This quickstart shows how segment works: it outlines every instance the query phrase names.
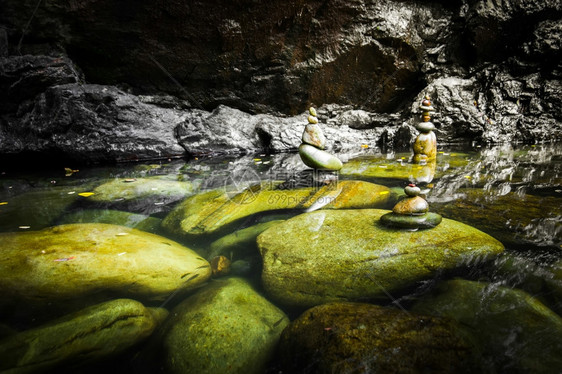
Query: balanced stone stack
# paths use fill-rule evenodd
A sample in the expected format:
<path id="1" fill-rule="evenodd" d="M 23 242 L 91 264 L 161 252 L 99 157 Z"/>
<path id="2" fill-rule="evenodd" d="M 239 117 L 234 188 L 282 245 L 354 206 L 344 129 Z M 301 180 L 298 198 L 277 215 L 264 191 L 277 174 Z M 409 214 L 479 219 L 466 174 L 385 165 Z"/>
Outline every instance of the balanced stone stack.
<path id="1" fill-rule="evenodd" d="M 413 145 L 414 157 L 413 159 L 414 163 L 426 163 L 435 160 L 436 156 L 436 137 L 433 131 L 435 128 L 434 124 L 430 120 L 430 112 L 434 111 L 429 96 L 426 95 L 419 108 L 422 110 L 422 121 L 415 127 L 420 133 L 417 137 Z"/>
<path id="2" fill-rule="evenodd" d="M 381 216 L 380 220 L 383 225 L 393 227 L 411 229 L 423 229 L 432 228 L 436 226 L 441 222 L 442 218 L 439 214 L 428 212 L 430 206 L 425 199 L 420 196 L 421 189 L 413 184 L 410 184 L 403 189 L 408 197 L 398 202 L 394 207 L 392 212 Z"/>
<path id="3" fill-rule="evenodd" d="M 304 164 L 314 169 L 330 170 L 335 171 L 340 170 L 344 164 L 335 156 L 325 151 L 326 145 L 326 140 L 318 124 L 318 120 L 316 116 L 316 110 L 312 106 L 309 110 L 308 124 L 306 126 L 302 136 L 302 142 L 299 148 L 299 154 Z"/>

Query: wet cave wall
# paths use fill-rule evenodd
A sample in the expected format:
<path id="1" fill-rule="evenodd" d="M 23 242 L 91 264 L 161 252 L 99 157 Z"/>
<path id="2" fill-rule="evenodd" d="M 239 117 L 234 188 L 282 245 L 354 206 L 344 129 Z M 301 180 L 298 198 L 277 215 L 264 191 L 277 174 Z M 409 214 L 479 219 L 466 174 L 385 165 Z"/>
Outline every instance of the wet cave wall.
<path id="1" fill-rule="evenodd" d="M 333 143 L 342 147 L 358 138 L 382 146 L 404 146 L 415 133 L 416 105 L 424 94 L 429 94 L 438 110 L 433 119 L 440 142 L 527 142 L 554 141 L 562 139 L 562 2 L 558 0 L 352 1 L 258 0 L 154 1 L 65 0 L 0 0 L 0 154 L 13 155 L 28 153 L 59 155 L 87 162 L 144 159 L 206 153 L 292 149 L 303 111 L 310 105 L 318 106 L 321 121 L 345 140 Z"/>

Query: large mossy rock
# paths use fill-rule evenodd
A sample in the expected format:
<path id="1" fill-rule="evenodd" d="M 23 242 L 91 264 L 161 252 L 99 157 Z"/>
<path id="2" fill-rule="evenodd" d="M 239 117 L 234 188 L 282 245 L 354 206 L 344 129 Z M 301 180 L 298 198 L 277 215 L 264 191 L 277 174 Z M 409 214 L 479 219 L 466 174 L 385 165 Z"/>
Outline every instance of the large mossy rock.
<path id="1" fill-rule="evenodd" d="M 386 228 L 379 223 L 380 217 L 389 211 L 376 209 L 362 210 L 317 211 L 300 215 L 272 227 L 261 234 L 257 240 L 263 260 L 262 283 L 271 297 L 284 304 L 299 306 L 311 306 L 331 301 L 353 300 L 361 298 L 386 298 L 387 293 L 413 286 L 419 281 L 433 277 L 441 271 L 459 267 L 466 263 L 488 259 L 502 252 L 504 248 L 500 242 L 478 230 L 456 221 L 445 219 L 434 229 L 411 231 Z"/>
<path id="2" fill-rule="evenodd" d="M 315 169 L 326 170 L 334 170 L 336 171 L 341 169 L 343 165 L 341 161 L 336 156 L 331 154 L 328 152 L 311 145 L 302 143 L 299 147 L 299 154 L 304 164 L 311 168 Z"/>
<path id="3" fill-rule="evenodd" d="M 283 372 L 292 373 L 425 373 L 430 367 L 432 373 L 473 373 L 474 367 L 471 339 L 452 320 L 408 313 L 404 311 L 368 304 L 336 302 L 313 307 L 305 312 L 285 329 L 279 344 L 280 362 Z"/>
<path id="4" fill-rule="evenodd" d="M 458 199 L 441 204 L 437 203 L 432 204 L 432 210 L 450 218 L 458 220 L 479 228 L 510 246 L 524 247 L 529 245 L 546 246 L 558 249 L 562 246 L 562 236 L 558 233 L 562 232 L 562 222 L 560 215 L 561 199 L 557 197 L 525 194 L 521 195 L 516 192 L 510 192 L 503 194 L 498 190 L 487 191 L 483 189 L 460 189 L 458 193 Z"/>
<path id="5" fill-rule="evenodd" d="M 311 187 L 294 189 L 285 189 L 283 184 L 272 182 L 253 186 L 237 194 L 232 195 L 222 190 L 215 190 L 189 197 L 174 209 L 163 221 L 163 227 L 171 234 L 180 238 L 194 238 L 219 233 L 238 221 L 258 213 L 269 212 L 280 210 L 303 210 L 320 208 L 326 209 L 365 208 L 383 207 L 391 197 L 390 191 L 387 187 L 361 181 L 340 181 L 318 188 Z"/>
<path id="6" fill-rule="evenodd" d="M 266 362 L 270 359 L 282 332 L 289 322 L 287 316 L 280 310 L 260 295 L 242 278 L 229 278 L 224 280 L 217 281 L 184 301 L 174 309 L 154 342 L 162 351 L 166 373 L 190 373 L 207 374 L 224 373 L 238 373 L 242 374 L 263 373 Z"/>
<path id="7" fill-rule="evenodd" d="M 146 213 L 149 214 L 161 210 L 161 207 L 181 200 L 192 193 L 194 187 L 190 182 L 169 180 L 154 177 L 150 178 L 117 178 L 101 185 L 95 188 L 92 195 L 89 200 L 100 205 L 108 206 L 130 211 Z"/>
<path id="8" fill-rule="evenodd" d="M 469 329 L 477 336 L 484 352 L 487 352 L 488 366 L 494 368 L 493 372 L 528 373 L 562 373 L 562 318 L 526 292 L 498 285 L 458 279 L 446 282 L 439 287 L 436 293 L 421 300 L 413 307 L 414 311 L 433 315 L 449 317 L 456 320 Z"/>
<path id="9" fill-rule="evenodd" d="M 200 257 L 195 252 L 168 239 L 141 231 L 121 226 L 102 224 L 69 224 L 32 232 L 0 234 L 0 242 L 2 246 L 2 255 L 0 259 L 0 288 L 3 294 L 0 305 L 17 301 L 43 305 L 49 303 L 65 306 L 64 301 L 78 298 L 84 300 L 106 294 L 111 294 L 143 300 L 163 300 L 175 291 L 187 291 L 204 282 L 210 275 L 210 267 L 207 261 Z"/>
<path id="10" fill-rule="evenodd" d="M 120 353 L 146 339 L 158 325 L 160 310 L 155 313 L 138 302 L 130 299 L 118 299 L 93 306 L 38 327 L 8 337 L 0 341 L 0 372 L 5 373 L 34 373 L 59 366 L 77 365 L 94 362 Z"/>

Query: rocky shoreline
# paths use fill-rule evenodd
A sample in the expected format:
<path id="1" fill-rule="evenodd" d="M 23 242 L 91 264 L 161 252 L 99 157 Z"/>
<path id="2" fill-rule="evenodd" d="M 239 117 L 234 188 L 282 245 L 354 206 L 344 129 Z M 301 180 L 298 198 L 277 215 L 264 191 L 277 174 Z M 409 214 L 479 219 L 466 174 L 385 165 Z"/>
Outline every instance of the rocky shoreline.
<path id="1" fill-rule="evenodd" d="M 192 7 L 187 4 L 146 5 L 144 12 L 128 12 L 105 0 L 78 6 L 57 0 L 34 9 L 34 4 L 6 0 L 0 21 L 0 155 L 3 159 L 24 156 L 61 158 L 79 163 L 101 163 L 203 155 L 295 151 L 306 120 L 305 109 L 312 105 L 317 106 L 320 123 L 334 151 L 361 146 L 399 148 L 409 145 L 416 134 L 414 119 L 418 102 L 429 94 L 439 111 L 433 118 L 439 143 L 471 142 L 488 143 L 517 142 L 531 143 L 557 141 L 562 138 L 562 123 L 561 6 L 558 1 L 503 1 L 496 3 L 460 0 L 452 3 L 383 1 L 376 4 L 339 2 L 323 5 L 315 0 L 301 6 L 278 1 L 238 5 L 216 0 Z M 157 21 L 146 15 L 152 12 Z"/>

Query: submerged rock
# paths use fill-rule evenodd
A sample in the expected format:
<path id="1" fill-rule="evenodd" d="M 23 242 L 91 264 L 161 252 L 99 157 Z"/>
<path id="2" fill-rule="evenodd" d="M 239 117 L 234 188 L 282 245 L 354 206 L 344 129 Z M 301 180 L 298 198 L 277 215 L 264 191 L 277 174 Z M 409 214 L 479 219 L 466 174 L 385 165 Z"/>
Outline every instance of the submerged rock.
<path id="1" fill-rule="evenodd" d="M 442 203 L 432 203 L 433 210 L 449 218 L 458 220 L 476 227 L 498 239 L 509 246 L 523 247 L 530 245 L 552 247 L 558 250 L 562 244 L 562 220 L 560 214 L 560 198 L 549 196 L 542 196 L 512 192 L 504 193 L 498 190 L 487 191 L 483 189 L 460 189 L 456 199 Z"/>
<path id="2" fill-rule="evenodd" d="M 153 346 L 163 356 L 165 371 L 171 373 L 210 373 L 263 373 L 265 366 L 272 354 L 283 330 L 289 322 L 287 316 L 280 310 L 260 295 L 241 277 L 215 281 L 203 290 L 185 300 L 171 311 L 171 315 L 153 341 Z"/>
<path id="3" fill-rule="evenodd" d="M 370 208 L 384 206 L 391 196 L 388 188 L 383 186 L 361 181 L 338 181 L 319 188 L 310 187 L 293 189 L 284 189 L 280 182 L 271 182 L 253 186 L 237 194 L 230 195 L 225 191 L 215 190 L 189 197 L 175 208 L 163 221 L 163 227 L 172 234 L 179 237 L 191 238 L 198 237 L 219 232 L 239 220 L 258 213 L 292 209 L 304 210 L 309 209 L 327 209 Z"/>
<path id="4" fill-rule="evenodd" d="M 459 222 L 445 219 L 436 227 L 430 230 L 407 231 L 384 228 L 379 222 L 380 217 L 389 211 L 370 209 L 357 210 L 319 211 L 303 214 L 272 227 L 260 235 L 257 240 L 263 260 L 262 280 L 265 289 L 273 299 L 288 305 L 310 306 L 332 301 L 378 298 L 386 298 L 388 292 L 397 292 L 407 287 L 415 286 L 416 282 L 436 276 L 441 271 L 457 268 L 470 261 L 484 261 L 501 253 L 504 249 L 502 244 L 485 233 Z"/>
<path id="5" fill-rule="evenodd" d="M 562 359 L 559 354 L 562 347 L 562 318 L 530 295 L 519 290 L 497 285 L 463 280 L 446 281 L 437 291 L 435 295 L 426 297 L 418 302 L 413 309 L 417 312 L 452 318 L 471 330 L 478 339 L 486 358 L 485 362 L 492 372 L 550 373 L 562 371 Z"/>
<path id="6" fill-rule="evenodd" d="M 32 232 L 0 234 L 3 255 L 0 261 L 0 284 L 4 297 L 0 300 L 0 304 L 10 304 L 23 301 L 31 305 L 46 305 L 50 303 L 63 307 L 73 301 L 89 302 L 98 298 L 105 299 L 110 295 L 119 295 L 144 300 L 163 300 L 173 292 L 190 290 L 204 282 L 210 277 L 209 263 L 191 250 L 168 239 L 141 231 L 121 226 L 102 224 L 70 224 Z"/>
<path id="7" fill-rule="evenodd" d="M 164 206 L 181 200 L 192 193 L 193 189 L 193 185 L 189 182 L 183 181 L 176 181 L 154 178 L 117 178 L 95 188 L 89 201 L 102 205 L 112 207 L 117 207 L 124 210 L 146 213 L 150 214 L 162 210 Z"/>
<path id="8" fill-rule="evenodd" d="M 11 197 L 3 197 L 3 202 L 7 203 L 0 206 L 0 231 L 21 231 L 21 227 L 32 230 L 39 230 L 52 225 L 73 203 L 82 198 L 76 193 L 76 188 L 72 187 L 53 187 L 43 190 L 34 190 Z"/>
<path id="9" fill-rule="evenodd" d="M 388 159 L 386 155 L 380 156 L 364 156 L 355 158 L 347 161 L 339 172 L 342 175 L 346 176 L 372 180 L 382 180 L 395 179 L 403 181 L 408 180 L 413 183 L 426 182 L 433 180 L 433 178 L 441 178 L 446 172 L 449 173 L 454 169 L 466 166 L 469 162 L 469 155 L 465 153 L 446 153 L 441 152 L 437 154 L 437 162 L 424 165 L 417 164 L 409 162 L 410 153 L 397 153 L 395 159 Z"/>
<path id="10" fill-rule="evenodd" d="M 75 367 L 104 359 L 121 353 L 148 338 L 157 326 L 160 318 L 155 318 L 151 310 L 136 301 L 128 299 L 118 299 L 93 306 L 38 327 L 18 333 L 0 341 L 0 371 L 7 373 L 35 373 L 59 367 Z M 158 310 L 157 315 L 162 312 Z"/>
<path id="11" fill-rule="evenodd" d="M 421 373 L 431 367 L 431 372 L 450 373 L 465 373 L 480 372 L 473 361 L 471 341 L 462 330 L 452 320 L 424 315 L 418 315 L 370 304 L 350 303 L 329 303 L 309 309 L 293 322 L 284 330 L 280 343 L 280 365 L 284 372 L 291 373 Z"/>
<path id="12" fill-rule="evenodd" d="M 206 258 L 212 258 L 221 255 L 227 256 L 233 259 L 242 258 L 249 255 L 258 254 L 256 242 L 257 236 L 270 227 L 282 222 L 284 220 L 275 220 L 261 223 L 236 231 L 221 238 L 211 243 L 209 253 Z"/>
<path id="13" fill-rule="evenodd" d="M 155 217 L 116 210 L 90 209 L 88 210 L 82 210 L 65 215 L 57 221 L 57 224 L 86 223 L 101 223 L 124 226 L 152 233 L 156 233 L 160 228 L 162 220 Z"/>

